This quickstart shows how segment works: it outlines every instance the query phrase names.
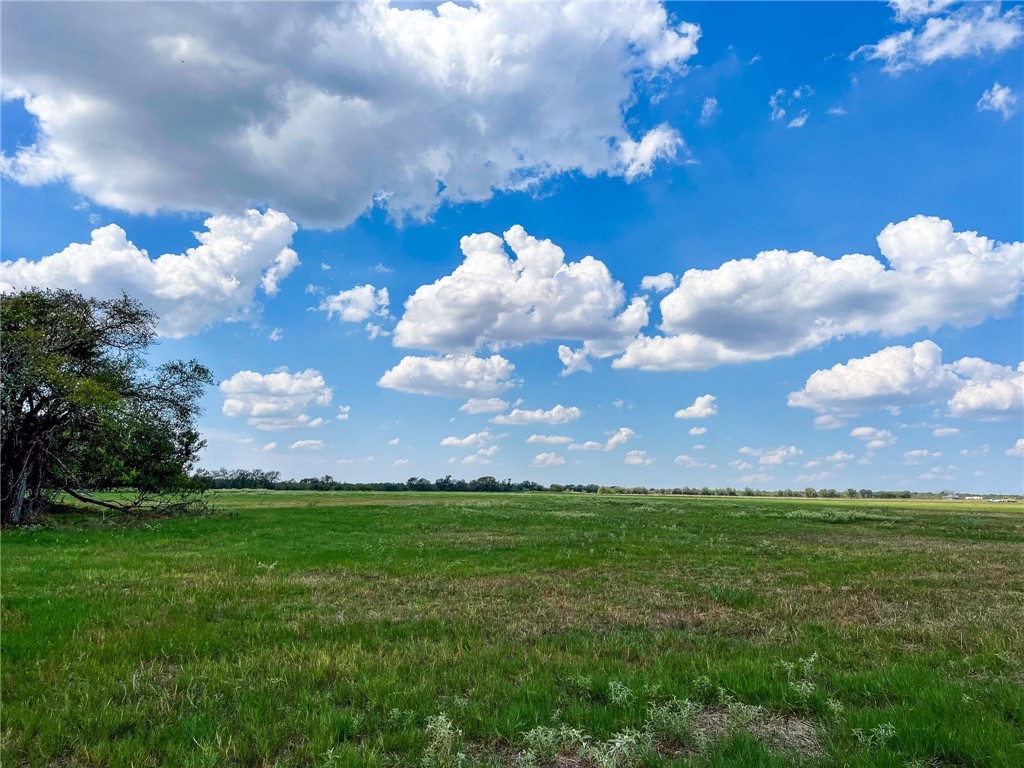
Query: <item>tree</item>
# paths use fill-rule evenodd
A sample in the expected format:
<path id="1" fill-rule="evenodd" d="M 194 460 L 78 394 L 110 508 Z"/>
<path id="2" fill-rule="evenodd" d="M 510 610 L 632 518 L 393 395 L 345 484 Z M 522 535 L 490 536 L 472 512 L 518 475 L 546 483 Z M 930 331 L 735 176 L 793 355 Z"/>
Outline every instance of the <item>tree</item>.
<path id="1" fill-rule="evenodd" d="M 0 500 L 3 524 L 17 524 L 41 510 L 52 493 L 62 491 L 82 501 L 117 510 L 139 509 L 145 505 L 164 506 L 172 496 L 178 503 L 200 487 L 188 474 L 204 444 L 195 428 L 203 387 L 212 383 L 210 371 L 196 361 L 172 361 L 151 369 L 144 354 L 154 341 L 157 316 L 126 296 L 113 300 L 89 299 L 68 290 L 34 290 L 0 296 L 0 428 Z M 117 488 L 132 488 L 135 494 L 125 502 L 99 499 L 89 493 Z"/>

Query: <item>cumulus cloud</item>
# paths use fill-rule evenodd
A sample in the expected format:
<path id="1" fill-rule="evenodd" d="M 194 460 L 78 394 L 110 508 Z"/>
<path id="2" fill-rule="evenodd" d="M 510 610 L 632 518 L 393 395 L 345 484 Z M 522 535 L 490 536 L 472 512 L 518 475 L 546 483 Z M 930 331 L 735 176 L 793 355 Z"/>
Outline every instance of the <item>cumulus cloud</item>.
<path id="1" fill-rule="evenodd" d="M 864 426 L 854 428 L 850 433 L 850 436 L 860 440 L 865 441 L 865 447 L 869 450 L 879 449 L 890 445 L 896 441 L 896 437 L 888 430 L 881 429 Z"/>
<path id="2" fill-rule="evenodd" d="M 645 450 L 631 450 L 626 453 L 624 460 L 624 464 L 635 466 L 648 466 L 654 463 L 656 459 L 648 457 Z"/>
<path id="3" fill-rule="evenodd" d="M 931 433 L 933 437 L 947 437 L 959 434 L 960 430 L 954 427 L 938 427 L 940 428 L 933 429 Z"/>
<path id="4" fill-rule="evenodd" d="M 79 192 L 107 206 L 148 213 L 163 210 L 232 211 L 254 200 L 290 211 L 305 225 L 343 227 L 376 203 L 397 216 L 427 217 L 439 204 L 486 200 L 496 191 L 532 190 L 552 177 L 569 172 L 636 179 L 680 151 L 681 139 L 669 125 L 636 131 L 627 115 L 643 83 L 679 74 L 696 51 L 701 29 L 693 24 L 672 22 L 660 2 L 529 4 L 511 3 L 444 3 L 432 9 L 376 3 L 229 5 L 22 6 L 5 13 L 5 23 L 20 32 L 4 44 L 4 98 L 18 98 L 39 123 L 36 141 L 3 160 L 5 174 L 27 185 L 65 178 Z"/>
<path id="5" fill-rule="evenodd" d="M 699 436 L 704 434 L 708 431 L 706 427 L 693 427 L 688 431 L 689 435 L 694 436 Z"/>
<path id="6" fill-rule="evenodd" d="M 883 61 L 883 70 L 893 75 L 917 67 L 928 66 L 944 59 L 958 59 L 1002 52 L 1016 46 L 1021 41 L 1021 22 L 1024 17 L 1020 6 L 1012 6 L 1003 12 L 999 3 L 964 3 L 952 9 L 950 1 L 922 2 L 912 0 L 894 4 L 898 20 L 911 24 L 909 28 L 885 37 L 876 44 L 862 46 L 850 55 L 850 60 L 862 55 L 865 59 Z"/>
<path id="7" fill-rule="evenodd" d="M 926 461 L 941 457 L 943 454 L 941 451 L 935 452 L 924 449 L 917 449 L 904 452 L 904 462 L 909 465 L 919 464 Z"/>
<path id="8" fill-rule="evenodd" d="M 516 382 L 512 378 L 515 368 L 511 362 L 499 355 L 493 355 L 488 358 L 479 358 L 469 354 L 451 354 L 439 357 L 406 356 L 395 366 L 384 373 L 378 381 L 378 386 L 410 393 L 451 397 L 490 396 L 514 386 Z"/>
<path id="9" fill-rule="evenodd" d="M 462 459 L 462 463 L 467 464 L 491 464 L 493 456 L 500 451 L 500 446 L 493 445 L 486 448 L 481 448 L 474 453 L 470 454 Z"/>
<path id="10" fill-rule="evenodd" d="M 509 403 L 496 396 L 491 398 L 471 398 L 459 408 L 459 411 L 471 414 L 492 413 L 504 411 L 509 408 Z"/>
<path id="11" fill-rule="evenodd" d="M 589 255 L 576 262 L 566 262 L 564 251 L 549 240 L 537 240 L 517 224 L 504 233 L 504 240 L 491 233 L 469 235 L 460 239 L 464 261 L 450 274 L 417 289 L 405 302 L 405 310 L 394 331 L 394 345 L 448 352 L 475 350 L 486 343 L 493 348 L 555 339 L 582 340 L 585 347 L 575 352 L 567 347 L 558 351 L 567 371 L 589 370 L 586 356 L 606 357 L 620 352 L 648 321 L 647 297 L 635 297 L 627 304 L 622 284 L 614 280 L 605 264 Z M 515 256 L 507 255 L 506 244 Z"/>
<path id="12" fill-rule="evenodd" d="M 856 358 L 812 374 L 802 389 L 789 395 L 788 404 L 792 407 L 810 408 L 834 420 L 869 410 L 946 401 L 951 416 L 991 420 L 1009 417 L 1024 411 L 1024 362 L 1015 368 L 994 364 L 978 358 L 963 358 L 950 364 L 942 364 L 942 349 L 929 339 L 907 346 L 892 346 L 862 358 Z"/>
<path id="13" fill-rule="evenodd" d="M 558 404 L 547 410 L 541 409 L 527 410 L 516 408 L 508 413 L 493 417 L 490 421 L 495 424 L 504 425 L 524 425 L 542 423 L 553 425 L 566 423 L 578 419 L 582 414 L 582 410 L 575 406 L 565 406 Z"/>
<path id="14" fill-rule="evenodd" d="M 978 111 L 992 111 L 1000 113 L 1004 121 L 1008 120 L 1015 110 L 1018 99 L 1008 86 L 1002 86 L 996 81 L 993 86 L 985 91 L 977 103 Z"/>
<path id="15" fill-rule="evenodd" d="M 740 448 L 739 453 L 757 458 L 760 465 L 778 465 L 790 460 L 803 453 L 801 450 L 792 445 L 787 446 L 783 445 L 775 448 L 753 448 L 746 446 Z"/>
<path id="16" fill-rule="evenodd" d="M 265 374 L 247 370 L 240 371 L 218 385 L 225 398 L 222 407 L 223 414 L 229 417 L 246 418 L 248 424 L 262 430 L 279 431 L 295 428 L 318 426 L 324 422 L 321 417 L 314 418 L 305 412 L 308 408 L 329 406 L 333 394 L 318 370 L 309 369 L 299 372 L 291 373 L 286 370 Z"/>
<path id="17" fill-rule="evenodd" d="M 640 284 L 641 290 L 660 293 L 672 290 L 675 286 L 675 276 L 668 272 L 664 272 L 656 275 L 648 275 L 643 277 Z"/>
<path id="18" fill-rule="evenodd" d="M 809 252 L 765 251 L 753 258 L 728 262 L 713 270 L 687 270 L 674 290 L 661 301 L 663 336 L 639 336 L 612 366 L 650 370 L 702 370 L 722 364 L 763 360 L 798 353 L 839 337 L 871 333 L 904 334 L 922 328 L 933 329 L 945 324 L 963 328 L 1009 312 L 1021 292 L 1024 263 L 1024 243 L 999 243 L 971 231 L 955 232 L 950 221 L 932 217 L 919 216 L 888 226 L 878 236 L 879 250 L 890 266 L 871 256 L 851 253 L 835 261 Z"/>
<path id="19" fill-rule="evenodd" d="M 361 323 L 373 316 L 388 317 L 389 296 L 387 287 L 378 289 L 369 283 L 325 297 L 317 308 L 327 313 L 328 319 L 338 318 L 339 322 Z M 376 335 L 380 335 L 381 329 L 375 325 Z"/>
<path id="20" fill-rule="evenodd" d="M 688 455 L 683 454 L 678 456 L 674 459 L 674 462 L 684 468 L 689 469 L 715 469 L 716 465 L 713 464 L 700 462 Z M 749 468 L 750 465 L 742 464 L 742 468 Z"/>
<path id="21" fill-rule="evenodd" d="M 625 427 L 620 427 L 603 443 L 595 441 L 589 441 L 582 443 L 574 443 L 569 446 L 569 450 L 590 451 L 610 451 L 632 439 L 636 434 L 632 429 Z"/>
<path id="22" fill-rule="evenodd" d="M 680 419 L 694 419 L 707 418 L 717 414 L 716 396 L 706 394 L 697 397 L 692 405 L 678 410 L 674 414 L 675 418 Z"/>
<path id="23" fill-rule="evenodd" d="M 569 436 L 557 435 L 532 434 L 526 439 L 526 443 L 531 444 L 541 444 L 558 445 L 573 443 L 573 438 Z"/>
<path id="24" fill-rule="evenodd" d="M 949 411 L 952 416 L 976 418 L 983 420 L 995 420 L 1004 418 L 1019 417 L 1024 411 L 1024 363 L 1020 363 L 1016 368 L 992 364 L 977 358 L 964 358 L 952 364 L 951 368 L 964 379 L 948 402 Z"/>
<path id="25" fill-rule="evenodd" d="M 112 224 L 93 230 L 90 243 L 74 243 L 61 251 L 32 262 L 24 258 L 0 263 L 0 290 L 9 291 L 33 287 L 70 289 L 102 299 L 116 298 L 124 291 L 160 315 L 158 330 L 162 336 L 177 338 L 196 333 L 216 322 L 241 320 L 253 314 L 255 297 L 260 290 L 269 297 L 277 293 L 280 283 L 299 262 L 297 254 L 289 246 L 297 226 L 284 214 L 270 209 L 264 213 L 251 209 L 241 216 L 214 216 L 203 222 L 207 230 L 194 233 L 200 245 L 187 249 L 184 254 L 164 254 L 154 259 L 130 241 L 122 227 Z"/>
<path id="26" fill-rule="evenodd" d="M 483 431 L 469 434 L 465 437 L 461 438 L 454 436 L 445 437 L 439 444 L 443 447 L 477 447 L 495 438 L 487 429 Z"/>
<path id="27" fill-rule="evenodd" d="M 347 405 L 339 405 L 338 408 L 338 413 L 336 417 L 337 421 L 345 421 L 349 420 L 350 416 L 351 406 Z"/>
<path id="28" fill-rule="evenodd" d="M 260 449 L 264 452 L 271 452 L 275 450 L 277 446 L 276 442 L 272 441 L 267 443 Z"/>
<path id="29" fill-rule="evenodd" d="M 1005 450 L 1005 454 L 1009 456 L 1020 457 L 1024 457 L 1024 437 L 1016 440 L 1015 445 Z"/>
<path id="30" fill-rule="evenodd" d="M 533 466 L 542 467 L 547 467 L 564 465 L 566 460 L 562 457 L 552 452 L 545 452 L 535 455 L 533 462 Z"/>
<path id="31" fill-rule="evenodd" d="M 320 450 L 324 448 L 324 444 L 322 440 L 309 439 L 304 440 L 299 440 L 292 443 L 289 447 L 292 450 Z"/>

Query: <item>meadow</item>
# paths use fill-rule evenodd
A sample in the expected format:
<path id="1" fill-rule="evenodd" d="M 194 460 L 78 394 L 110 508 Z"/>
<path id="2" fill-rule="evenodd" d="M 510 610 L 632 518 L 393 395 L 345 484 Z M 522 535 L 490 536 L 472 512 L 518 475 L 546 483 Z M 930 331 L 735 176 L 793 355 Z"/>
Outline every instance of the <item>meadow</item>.
<path id="1" fill-rule="evenodd" d="M 1017 504 L 519 494 L 218 492 L 209 516 L 127 522 L 116 517 L 72 514 L 1 534 L 3 766 L 562 766 L 1024 766 L 1024 510 Z"/>

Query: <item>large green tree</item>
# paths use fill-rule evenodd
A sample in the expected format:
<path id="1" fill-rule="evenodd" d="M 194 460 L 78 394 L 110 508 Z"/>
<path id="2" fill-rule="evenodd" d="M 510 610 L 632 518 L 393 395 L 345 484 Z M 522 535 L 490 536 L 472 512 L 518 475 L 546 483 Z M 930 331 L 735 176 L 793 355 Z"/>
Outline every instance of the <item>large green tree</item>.
<path id="1" fill-rule="evenodd" d="M 157 317 L 128 296 L 113 300 L 99 300 L 63 290 L 33 290 L 0 296 L 0 411 L 0 497 L 3 524 L 19 524 L 41 510 L 53 493 L 64 492 L 78 499 L 114 509 L 138 509 L 186 497 L 196 486 L 188 475 L 204 442 L 195 428 L 203 388 L 212 382 L 210 371 L 196 361 L 173 361 L 153 368 L 146 363 L 145 352 L 155 342 Z M 115 500 L 95 497 L 96 490 L 132 489 Z"/>

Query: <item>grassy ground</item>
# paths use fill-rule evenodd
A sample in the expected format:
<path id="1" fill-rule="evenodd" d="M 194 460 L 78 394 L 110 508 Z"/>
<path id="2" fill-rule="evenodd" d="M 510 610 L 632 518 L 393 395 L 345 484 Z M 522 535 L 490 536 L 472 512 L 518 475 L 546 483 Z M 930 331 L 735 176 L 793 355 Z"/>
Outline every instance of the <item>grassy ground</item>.
<path id="1" fill-rule="evenodd" d="M 224 492 L 212 517 L 120 525 L 90 517 L 2 533 L 2 765 L 697 766 L 1019 766 L 1024 765 L 1024 510 L 1016 505 L 531 495 L 266 493 Z"/>

